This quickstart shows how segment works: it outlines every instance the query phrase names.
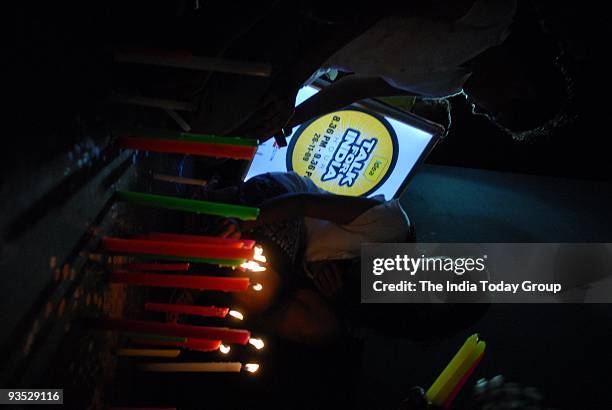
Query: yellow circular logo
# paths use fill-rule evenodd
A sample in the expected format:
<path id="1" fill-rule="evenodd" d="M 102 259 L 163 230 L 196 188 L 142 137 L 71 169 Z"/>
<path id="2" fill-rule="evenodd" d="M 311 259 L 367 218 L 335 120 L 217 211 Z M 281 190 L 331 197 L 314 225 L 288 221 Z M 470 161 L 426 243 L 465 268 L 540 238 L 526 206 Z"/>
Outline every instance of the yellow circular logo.
<path id="1" fill-rule="evenodd" d="M 322 116 L 302 125 L 291 139 L 287 156 L 287 169 L 308 177 L 319 187 L 329 192 L 342 195 L 366 196 L 373 192 L 384 183 L 395 166 L 398 148 L 397 137 L 392 127 L 383 117 L 354 108 L 349 108 Z"/>

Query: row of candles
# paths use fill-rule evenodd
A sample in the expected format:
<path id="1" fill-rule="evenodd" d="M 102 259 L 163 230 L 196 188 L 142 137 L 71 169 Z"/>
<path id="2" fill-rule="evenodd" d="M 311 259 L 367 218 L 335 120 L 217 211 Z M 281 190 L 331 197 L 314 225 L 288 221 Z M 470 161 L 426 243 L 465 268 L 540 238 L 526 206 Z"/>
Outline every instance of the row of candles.
<path id="1" fill-rule="evenodd" d="M 181 324 L 119 319 L 103 319 L 98 321 L 99 328 L 127 333 L 134 343 L 164 347 L 174 347 L 174 349 L 149 348 L 145 349 L 118 349 L 119 356 L 177 358 L 180 354 L 180 348 L 197 351 L 208 352 L 218 350 L 222 353 L 228 353 L 230 344 L 252 345 L 259 350 L 265 345 L 261 339 L 253 338 L 248 330 L 219 327 L 185 325 Z M 244 261 L 239 268 L 244 272 L 265 270 L 266 259 L 261 248 L 252 241 L 203 236 L 157 233 L 139 236 L 133 239 L 103 238 L 102 243 L 108 252 L 126 254 L 157 254 L 175 256 L 194 256 L 217 261 L 232 259 Z M 151 286 L 234 292 L 250 289 L 261 290 L 261 285 L 252 282 L 249 277 L 225 277 L 182 274 L 189 270 L 189 263 L 131 263 L 112 271 L 110 278 L 111 282 L 140 286 Z M 238 362 L 191 362 L 187 363 L 147 363 L 140 366 L 143 371 L 168 372 L 239 372 L 243 370 L 254 372 L 260 366 L 252 363 L 243 364 Z M 158 312 L 223 318 L 230 317 L 240 320 L 244 317 L 240 312 L 224 307 L 183 305 L 158 303 L 145 303 L 145 310 Z"/>
<path id="2" fill-rule="evenodd" d="M 225 277 L 188 274 L 190 263 L 203 263 L 235 268 L 240 267 L 243 272 L 257 272 L 265 270 L 263 250 L 251 240 L 241 240 L 204 236 L 161 233 L 153 233 L 128 239 L 108 237 L 102 238 L 102 245 L 109 253 L 133 255 L 142 258 L 167 259 L 178 263 L 131 263 L 113 271 L 110 275 L 111 282 L 137 286 L 148 286 L 231 292 L 245 291 L 250 288 L 258 292 L 263 287 L 248 277 Z M 179 356 L 182 349 L 204 352 L 217 351 L 228 354 L 231 344 L 252 345 L 258 349 L 263 348 L 263 340 L 251 337 L 249 330 L 221 327 L 203 326 L 120 319 L 102 319 L 97 322 L 100 328 L 122 332 L 129 335 L 133 343 L 156 347 L 144 349 L 126 348 L 117 350 L 120 356 L 133 357 L 152 357 L 175 358 Z M 120 147 L 155 152 L 228 158 L 242 160 L 251 160 L 255 154 L 258 144 L 257 140 L 188 133 L 173 133 L 148 130 L 131 132 L 120 140 Z M 115 194 L 118 200 L 137 205 L 248 220 L 257 219 L 259 212 L 258 208 L 130 191 L 119 191 Z M 237 362 L 162 362 L 141 364 L 141 369 L 146 371 L 167 372 L 255 372 L 260 365 L 250 363 L 244 364 Z M 243 319 L 242 313 L 227 308 L 155 303 L 147 303 L 144 310 L 168 313 L 224 318 L 228 316 L 239 320 Z"/>
<path id="3" fill-rule="evenodd" d="M 173 133 L 161 131 L 145 130 L 136 130 L 130 132 L 128 135 L 120 140 L 120 147 L 128 149 L 133 149 L 164 153 L 172 153 L 202 156 L 237 159 L 238 160 L 251 160 L 255 154 L 258 144 L 258 140 L 233 137 L 223 137 L 212 135 L 188 133 Z"/>
<path id="4" fill-rule="evenodd" d="M 137 236 L 130 239 L 103 237 L 103 246 L 110 252 L 173 260 L 183 262 L 162 264 L 132 263 L 111 274 L 110 281 L 132 285 L 169 287 L 230 292 L 244 291 L 248 289 L 261 290 L 261 284 L 251 282 L 250 277 L 227 277 L 158 273 L 149 272 L 188 271 L 190 262 L 216 264 L 220 266 L 242 267 L 243 271 L 257 272 L 265 270 L 263 250 L 250 240 L 218 238 L 218 237 L 157 233 Z M 224 353 L 229 352 L 230 344 L 251 344 L 260 350 L 264 344 L 261 339 L 252 338 L 249 330 L 221 327 L 201 326 L 120 319 L 104 319 L 99 321 L 100 328 L 122 332 L 129 335 L 133 342 L 160 347 L 175 347 L 205 352 L 218 350 Z M 175 134 L 148 131 L 143 138 L 140 131 L 120 140 L 121 147 L 148 151 L 220 157 L 251 160 L 259 142 L 252 140 L 183 133 Z M 483 357 L 486 345 L 476 333 L 468 338 L 426 393 L 426 401 L 443 408 L 448 408 Z M 120 191 L 116 193 L 119 199 L 133 204 L 247 220 L 256 220 L 260 209 L 244 206 L 125 191 Z M 234 362 L 160 362 L 141 364 L 141 370 L 157 372 L 256 372 L 259 364 Z M 178 305 L 158 303 L 146 303 L 145 310 L 160 312 L 225 318 L 229 316 L 242 321 L 242 313 L 233 310 L 211 306 Z M 177 358 L 181 349 L 119 349 L 119 355 L 133 357 L 154 357 Z"/>
<path id="5" fill-rule="evenodd" d="M 153 345 L 179 347 L 199 351 L 207 351 L 220 350 L 223 354 L 230 350 L 225 344 L 251 344 L 259 349 L 263 347 L 263 340 L 251 338 L 249 330 L 201 326 L 114 319 L 107 319 L 100 322 L 102 328 L 131 333 L 134 342 Z M 427 401 L 447 409 L 482 359 L 486 344 L 476 335 L 471 335 L 426 393 Z M 247 290 L 250 278 L 238 278 L 244 280 L 244 284 L 237 288 L 233 282 L 211 281 L 207 279 L 237 279 L 182 275 L 165 275 L 149 273 L 143 274 L 136 272 L 142 269 L 164 271 L 170 268 L 184 271 L 189 269 L 189 264 L 127 264 L 121 274 L 113 273 L 114 281 L 138 285 L 183 287 L 195 289 L 234 291 Z M 155 240 L 172 240 L 175 244 L 188 240 L 203 246 L 224 248 L 221 244 L 225 241 L 225 248 L 250 250 L 248 257 L 253 258 L 250 262 L 265 270 L 258 262 L 265 263 L 266 259 L 261 248 L 251 241 L 187 235 L 153 234 L 139 237 L 138 241 Z M 244 365 L 238 362 L 189 362 L 187 363 L 149 363 L 141 365 L 141 370 L 159 372 L 239 372 L 243 370 L 252 372 L 258 370 L 258 365 L 249 363 Z M 229 316 L 242 321 L 243 317 L 241 313 L 230 309 L 211 306 L 176 305 L 160 303 L 147 303 L 144 310 L 160 312 L 225 318 Z M 172 358 L 177 357 L 181 351 L 177 349 L 120 349 L 119 354 L 125 356 L 152 356 Z M 138 253 L 140 249 L 131 249 L 129 240 L 118 244 L 124 244 L 123 248 L 115 247 L 114 251 L 133 252 Z"/>

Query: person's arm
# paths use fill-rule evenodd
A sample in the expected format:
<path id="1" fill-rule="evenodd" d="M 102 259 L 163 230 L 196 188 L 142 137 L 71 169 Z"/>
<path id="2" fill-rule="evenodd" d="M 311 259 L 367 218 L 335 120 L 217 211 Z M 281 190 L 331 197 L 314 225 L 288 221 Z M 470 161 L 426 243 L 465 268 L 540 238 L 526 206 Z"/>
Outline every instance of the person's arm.
<path id="1" fill-rule="evenodd" d="M 278 196 L 263 203 L 260 207 L 261 212 L 257 221 L 257 225 L 277 222 L 297 217 L 310 217 L 330 221 L 339 224 L 347 224 L 351 222 L 367 210 L 381 203 L 377 200 L 369 198 L 358 197 L 318 193 L 291 193 Z"/>
<path id="2" fill-rule="evenodd" d="M 287 124 L 293 114 L 294 103 L 297 93 L 303 85 L 321 66 L 324 62 L 345 45 L 365 31 L 376 22 L 376 17 L 360 19 L 349 24 L 339 25 L 329 32 L 317 35 L 320 40 L 309 40 L 309 47 L 293 62 L 277 75 L 268 91 L 261 101 L 258 109 L 245 124 L 233 131 L 237 135 L 258 137 L 261 142 L 280 132 Z"/>
<path id="3" fill-rule="evenodd" d="M 287 128 L 291 128 L 323 114 L 331 112 L 366 98 L 383 97 L 403 95 L 410 95 L 409 92 L 391 86 L 383 79 L 379 77 L 363 77 L 355 75 L 351 75 L 341 79 L 322 90 L 296 107 L 295 112 Z"/>
<path id="4" fill-rule="evenodd" d="M 247 232 L 259 226 L 299 217 L 308 217 L 325 220 L 341 225 L 348 224 L 369 209 L 382 203 L 376 199 L 320 193 L 288 193 L 266 201 L 259 206 L 260 212 L 259 217 L 253 221 L 237 221 L 231 218 L 225 219 L 220 225 L 218 235 L 228 238 L 240 238 L 243 232 Z"/>

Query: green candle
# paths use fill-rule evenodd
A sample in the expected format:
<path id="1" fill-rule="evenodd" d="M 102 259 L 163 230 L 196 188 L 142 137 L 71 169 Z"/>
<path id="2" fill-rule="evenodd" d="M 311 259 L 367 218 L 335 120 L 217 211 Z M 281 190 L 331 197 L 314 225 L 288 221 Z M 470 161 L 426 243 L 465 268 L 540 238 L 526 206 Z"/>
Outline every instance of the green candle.
<path id="1" fill-rule="evenodd" d="M 182 256 L 160 255 L 137 254 L 136 256 L 149 259 L 159 259 L 168 260 L 189 262 L 194 263 L 204 263 L 218 265 L 221 267 L 232 267 L 239 266 L 247 261 L 244 259 L 223 259 L 205 258 Z"/>
<path id="2" fill-rule="evenodd" d="M 235 218 L 243 220 L 256 220 L 260 212 L 258 208 L 221 203 L 181 198 L 169 196 L 142 193 L 126 191 L 117 191 L 118 199 L 132 203 L 147 206 L 205 214 L 221 216 L 229 218 Z"/>
<path id="3" fill-rule="evenodd" d="M 146 130 L 132 130 L 128 133 L 133 136 L 152 138 L 168 139 L 172 139 L 184 141 L 198 142 L 216 144 L 222 144 L 243 146 L 254 147 L 258 146 L 259 142 L 257 139 L 234 137 L 225 137 L 207 134 L 181 133 L 174 133 L 166 131 L 154 130 L 144 129 Z"/>

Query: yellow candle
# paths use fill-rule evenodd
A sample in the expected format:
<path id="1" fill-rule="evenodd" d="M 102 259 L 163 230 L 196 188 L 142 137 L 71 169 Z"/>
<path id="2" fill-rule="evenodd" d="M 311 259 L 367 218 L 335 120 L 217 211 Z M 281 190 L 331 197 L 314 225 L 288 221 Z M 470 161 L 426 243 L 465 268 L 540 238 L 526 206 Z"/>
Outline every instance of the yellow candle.
<path id="1" fill-rule="evenodd" d="M 486 345 L 484 341 L 479 341 L 477 334 L 470 336 L 428 390 L 426 396 L 428 401 L 438 406 L 442 406 L 458 384 L 476 361 L 484 352 Z"/>
<path id="2" fill-rule="evenodd" d="M 243 365 L 239 362 L 186 362 L 182 363 L 147 363 L 140 366 L 142 370 L 150 372 L 234 372 L 236 373 L 241 371 Z"/>
<path id="3" fill-rule="evenodd" d="M 127 349 L 118 349 L 118 356 L 135 357 L 163 357 L 174 358 L 178 357 L 180 353 L 180 349 Z"/>

